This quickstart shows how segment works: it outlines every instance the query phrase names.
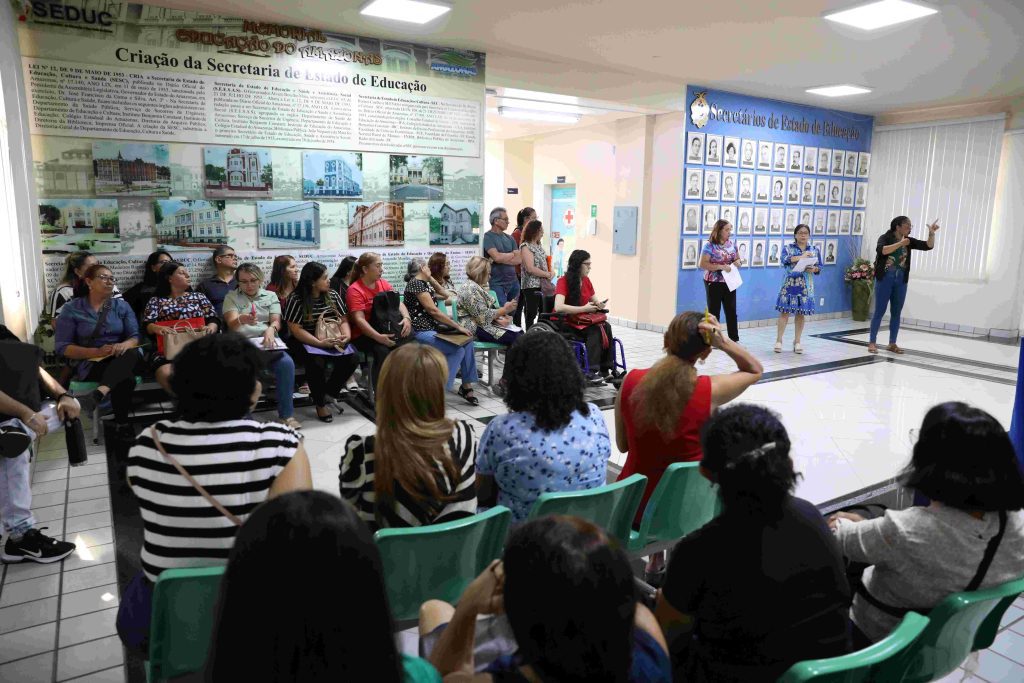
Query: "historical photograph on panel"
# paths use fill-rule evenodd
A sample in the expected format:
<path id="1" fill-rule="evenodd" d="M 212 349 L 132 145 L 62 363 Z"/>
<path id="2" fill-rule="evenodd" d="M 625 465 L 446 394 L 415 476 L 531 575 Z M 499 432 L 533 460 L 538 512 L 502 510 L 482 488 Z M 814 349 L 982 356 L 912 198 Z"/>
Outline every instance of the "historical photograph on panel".
<path id="1" fill-rule="evenodd" d="M 696 269 L 700 252 L 700 240 L 687 239 L 683 240 L 682 249 L 681 269 Z"/>
<path id="2" fill-rule="evenodd" d="M 155 234 L 158 247 L 169 251 L 186 250 L 209 250 L 213 245 L 228 244 L 225 216 L 225 200 L 193 200 L 172 198 L 165 200 L 154 200 L 153 205 Z"/>
<path id="3" fill-rule="evenodd" d="M 77 251 L 88 251 L 98 253 L 120 253 L 121 245 L 118 203 L 116 199 L 47 199 L 39 199 L 38 210 L 43 253 L 69 253 Z"/>
<path id="4" fill-rule="evenodd" d="M 687 134 L 687 152 L 686 159 L 687 163 L 704 164 L 704 155 L 705 133 L 691 132 Z"/>
<path id="5" fill-rule="evenodd" d="M 770 199 L 771 203 L 784 203 L 785 199 L 785 187 L 786 177 L 781 175 L 772 176 L 771 194 Z"/>
<path id="6" fill-rule="evenodd" d="M 772 181 L 771 176 L 764 174 L 759 174 L 757 177 L 756 184 L 755 201 L 760 202 L 768 202 L 772 191 Z"/>
<path id="7" fill-rule="evenodd" d="M 165 144 L 141 143 L 130 143 L 103 140 L 92 142 L 93 167 L 95 178 L 95 193 L 100 196 L 137 196 L 168 197 L 171 192 L 171 178 L 169 146 Z"/>
<path id="8" fill-rule="evenodd" d="M 447 157 L 444 163 L 444 196 L 446 200 L 458 200 L 477 201 L 484 195 L 483 174 L 484 159 L 453 157 Z M 364 198 L 385 198 L 388 194 L 371 195 L 364 192 Z M 366 164 L 367 168 L 363 178 L 371 171 L 370 164 Z M 368 154 L 364 157 L 380 156 Z"/>
<path id="9" fill-rule="evenodd" d="M 436 156 L 422 156 L 390 155 L 390 199 L 398 201 L 414 200 L 418 199 L 439 200 L 443 199 L 443 158 Z"/>
<path id="10" fill-rule="evenodd" d="M 742 153 L 740 163 L 740 167 L 748 169 L 754 169 L 756 165 L 755 158 L 755 151 L 758 144 L 756 140 L 748 139 L 744 139 L 742 145 Z"/>
<path id="11" fill-rule="evenodd" d="M 722 147 L 723 137 L 719 135 L 714 135 L 708 134 L 706 138 L 706 159 L 705 163 L 708 165 L 722 165 Z"/>
<path id="12" fill-rule="evenodd" d="M 705 173 L 703 198 L 706 200 L 716 200 L 720 199 L 720 181 L 721 171 L 706 170 Z"/>
<path id="13" fill-rule="evenodd" d="M 762 239 L 760 240 L 753 240 L 753 252 L 750 263 L 752 267 L 765 267 L 765 255 L 766 241 Z"/>
<path id="14" fill-rule="evenodd" d="M 32 136 L 32 143 L 37 192 L 39 197 L 89 197 L 94 195 L 94 173 L 92 161 L 92 146 L 90 141 L 79 138 L 64 138 L 53 136 Z"/>
<path id="15" fill-rule="evenodd" d="M 760 141 L 758 145 L 757 160 L 757 168 L 763 170 L 771 170 L 773 144 L 768 141 Z"/>
<path id="16" fill-rule="evenodd" d="M 272 154 L 270 148 L 217 146 L 203 148 L 204 180 L 204 195 L 209 198 L 231 198 L 264 199 L 270 198 L 273 193 L 273 175 Z"/>
<path id="17" fill-rule="evenodd" d="M 780 207 L 774 207 L 770 209 L 769 220 L 769 228 L 768 230 L 769 234 L 773 234 L 777 235 L 782 234 L 782 223 L 784 215 L 784 209 Z"/>
<path id="18" fill-rule="evenodd" d="M 745 265 L 750 263 L 750 250 L 751 240 L 748 239 L 744 240 L 737 240 L 736 244 L 738 255 Z"/>
<path id="19" fill-rule="evenodd" d="M 786 168 L 788 149 L 788 144 L 782 143 L 776 143 L 774 151 L 774 161 L 773 168 L 776 170 L 780 170 L 784 171 Z"/>
<path id="20" fill-rule="evenodd" d="M 700 230 L 700 224 L 701 204 L 684 204 L 683 211 L 683 221 L 682 232 L 685 234 L 699 234 Z"/>
<path id="21" fill-rule="evenodd" d="M 727 136 L 724 138 L 723 159 L 723 165 L 729 167 L 738 167 L 741 144 L 740 138 Z M 751 160 L 753 158 L 751 153 Z"/>
<path id="22" fill-rule="evenodd" d="M 804 147 L 804 153 L 803 172 L 813 174 L 816 172 L 816 163 L 818 152 L 818 148 L 817 147 Z"/>
<path id="23" fill-rule="evenodd" d="M 778 240 L 774 240 L 769 242 L 769 251 L 767 261 L 767 266 L 780 266 L 780 255 L 783 242 Z"/>
<path id="24" fill-rule="evenodd" d="M 745 206 L 740 206 L 738 210 L 738 219 L 736 225 L 736 234 L 741 235 L 751 235 L 752 215 L 753 208 Z"/>
<path id="25" fill-rule="evenodd" d="M 852 211 L 846 210 L 841 212 L 840 218 L 839 235 L 850 235 L 851 231 Z"/>
<path id="26" fill-rule="evenodd" d="M 838 210 L 829 210 L 828 213 L 826 229 L 826 234 L 831 235 L 838 235 L 838 223 L 840 211 Z"/>
<path id="27" fill-rule="evenodd" d="M 723 172 L 722 177 L 721 199 L 724 201 L 737 201 L 737 173 L 731 172 Z"/>
<path id="28" fill-rule="evenodd" d="M 827 210 L 823 209 L 816 209 L 814 212 L 812 234 L 818 235 L 825 234 L 825 224 L 827 217 Z"/>
<path id="29" fill-rule="evenodd" d="M 851 234 L 855 236 L 864 234 L 864 229 L 865 211 L 854 211 L 853 218 L 852 232 Z"/>
<path id="30" fill-rule="evenodd" d="M 824 259 L 825 249 L 825 240 L 811 240 L 811 246 L 817 249 Z"/>
<path id="31" fill-rule="evenodd" d="M 733 205 L 723 205 L 721 208 L 721 213 L 720 218 L 735 226 L 735 224 L 737 213 L 737 207 Z M 706 232 L 710 232 L 709 228 Z"/>
<path id="32" fill-rule="evenodd" d="M 842 203 L 842 181 L 834 180 L 829 182 L 829 193 L 828 202 L 829 206 L 840 206 Z"/>
<path id="33" fill-rule="evenodd" d="M 854 205 L 861 208 L 866 206 L 866 195 L 868 184 L 865 182 L 856 182 L 856 192 Z"/>
<path id="34" fill-rule="evenodd" d="M 802 165 L 803 157 L 803 147 L 798 145 L 791 145 L 789 152 L 789 160 L 788 169 L 792 172 L 801 172 L 803 167 Z"/>
<path id="35" fill-rule="evenodd" d="M 818 205 L 823 205 L 827 204 L 828 198 L 828 181 L 823 179 L 816 180 L 815 199 L 814 203 Z"/>
<path id="36" fill-rule="evenodd" d="M 353 202 L 349 204 L 349 214 L 348 237 L 350 247 L 380 247 L 403 246 L 405 241 L 405 208 L 403 203 L 382 201 L 369 204 Z"/>
<path id="37" fill-rule="evenodd" d="M 700 169 L 687 168 L 686 173 L 686 184 L 685 199 L 702 199 L 702 193 L 703 171 Z"/>
<path id="38" fill-rule="evenodd" d="M 719 207 L 717 204 L 705 204 L 703 208 L 703 229 L 705 233 L 710 233 L 718 219 Z"/>
<path id="39" fill-rule="evenodd" d="M 257 243 L 259 249 L 282 248 L 301 248 L 316 249 L 320 247 L 320 207 L 317 201 L 269 201 L 257 203 Z"/>
<path id="40" fill-rule="evenodd" d="M 799 203 L 800 183 L 800 179 L 796 177 L 790 177 L 788 181 L 787 198 L 787 203 Z"/>
<path id="41" fill-rule="evenodd" d="M 845 151 L 843 150 L 834 149 L 832 152 L 832 160 L 831 175 L 836 176 L 841 176 L 843 173 L 843 166 L 845 158 Z"/>
<path id="42" fill-rule="evenodd" d="M 800 201 L 799 203 L 807 205 L 813 205 L 814 201 L 814 191 L 812 178 L 802 178 L 802 187 Z"/>
<path id="43" fill-rule="evenodd" d="M 818 158 L 817 173 L 820 175 L 828 175 L 831 167 L 831 149 L 820 148 L 818 152 Z"/>
<path id="44" fill-rule="evenodd" d="M 838 254 L 838 240 L 834 239 L 825 240 L 826 246 L 824 256 L 824 261 L 825 265 L 836 265 Z"/>
<path id="45" fill-rule="evenodd" d="M 844 177 L 857 177 L 857 169 L 858 153 L 849 150 L 846 155 L 844 171 Z"/>
<path id="46" fill-rule="evenodd" d="M 799 223 L 797 224 L 802 224 L 811 227 L 813 220 L 813 211 L 810 209 L 801 209 L 800 212 Z"/>
<path id="47" fill-rule="evenodd" d="M 356 152 L 316 152 L 303 152 L 303 196 L 309 198 L 359 198 L 363 196 L 363 154 Z M 438 175 L 437 186 L 443 185 L 443 176 Z"/>
<path id="48" fill-rule="evenodd" d="M 847 207 L 852 207 L 854 204 L 855 181 L 843 181 L 842 200 L 842 206 Z"/>
<path id="49" fill-rule="evenodd" d="M 762 235 L 767 234 L 767 228 L 769 216 L 769 211 L 768 207 L 755 207 L 753 218 L 753 235 Z"/>
<path id="50" fill-rule="evenodd" d="M 744 202 L 752 202 L 755 180 L 755 174 L 751 173 L 740 173 L 739 190 L 739 201 Z"/>
<path id="51" fill-rule="evenodd" d="M 783 226 L 783 233 L 790 236 L 796 228 L 799 208 L 788 208 L 785 212 L 785 218 Z"/>
<path id="52" fill-rule="evenodd" d="M 453 201 L 442 203 L 431 203 L 429 209 L 429 245 L 475 245 L 479 243 L 480 225 L 480 205 L 476 202 L 460 202 Z"/>
<path id="53" fill-rule="evenodd" d="M 867 178 L 869 174 L 870 160 L 871 154 L 868 152 L 859 152 L 859 160 L 857 177 L 862 178 Z"/>

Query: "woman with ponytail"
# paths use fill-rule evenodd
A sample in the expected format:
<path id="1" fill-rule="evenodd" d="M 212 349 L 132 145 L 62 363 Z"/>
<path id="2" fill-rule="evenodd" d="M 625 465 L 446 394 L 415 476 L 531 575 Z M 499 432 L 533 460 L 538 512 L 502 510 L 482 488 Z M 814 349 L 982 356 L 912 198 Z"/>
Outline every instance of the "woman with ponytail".
<path id="1" fill-rule="evenodd" d="M 701 473 L 718 486 L 723 505 L 723 514 L 680 541 L 675 547 L 662 590 L 657 595 L 656 616 L 669 641 L 676 681 L 774 681 L 796 661 L 839 656 L 847 651 L 849 638 L 847 616 L 850 594 L 843 557 L 822 515 L 812 503 L 791 495 L 799 478 L 790 456 L 791 442 L 778 416 L 764 407 L 741 403 L 718 410 L 703 428 Z"/>

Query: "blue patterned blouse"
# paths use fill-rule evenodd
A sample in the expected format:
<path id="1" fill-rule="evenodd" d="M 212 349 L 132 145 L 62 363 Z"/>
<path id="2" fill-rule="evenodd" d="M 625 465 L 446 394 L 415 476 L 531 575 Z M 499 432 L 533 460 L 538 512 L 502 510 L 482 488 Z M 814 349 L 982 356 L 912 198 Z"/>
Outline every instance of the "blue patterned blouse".
<path id="1" fill-rule="evenodd" d="M 605 485 L 607 464 L 611 451 L 610 437 L 601 410 L 589 403 L 589 416 L 574 412 L 568 424 L 560 430 L 546 432 L 537 427 L 532 413 L 519 412 L 497 416 L 487 425 L 480 442 L 477 463 L 477 474 L 494 476 L 499 489 L 498 504 L 511 508 L 515 522 L 526 518 L 533 504 L 542 493 L 590 489 Z"/>
<path id="2" fill-rule="evenodd" d="M 76 297 L 62 307 L 56 323 L 55 336 L 55 351 L 60 357 L 69 345 L 86 346 L 87 341 L 89 347 L 98 348 L 108 344 L 117 344 L 132 338 L 139 339 L 139 328 L 132 307 L 122 298 L 108 300 L 111 308 L 95 338 L 90 341 L 100 316 L 100 312 L 92 308 L 87 297 Z M 77 378 L 81 379 L 88 375 L 93 362 L 82 361 L 77 364 L 75 373 Z"/>

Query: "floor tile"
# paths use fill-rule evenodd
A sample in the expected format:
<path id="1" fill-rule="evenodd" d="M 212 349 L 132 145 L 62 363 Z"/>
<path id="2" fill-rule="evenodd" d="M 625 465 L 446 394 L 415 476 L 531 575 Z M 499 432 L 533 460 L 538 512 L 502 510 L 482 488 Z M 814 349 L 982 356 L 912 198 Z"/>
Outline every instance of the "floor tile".
<path id="1" fill-rule="evenodd" d="M 32 483 L 39 483 L 67 479 L 67 471 L 62 469 L 57 469 L 53 470 L 38 470 L 33 474 Z"/>
<path id="2" fill-rule="evenodd" d="M 33 509 L 57 505 L 62 505 L 66 502 L 67 492 L 63 490 L 51 493 L 37 494 L 32 495 L 32 503 Z"/>
<path id="3" fill-rule="evenodd" d="M 1021 635 L 1011 630 L 1003 630 L 996 638 L 991 647 L 991 649 L 1016 662 L 1017 664 L 1024 665 L 1024 635 Z"/>
<path id="4" fill-rule="evenodd" d="M 115 635 L 69 647 L 58 651 L 56 680 L 61 681 L 108 669 L 123 663 L 123 650 L 119 638 Z"/>
<path id="5" fill-rule="evenodd" d="M 117 575 L 114 563 L 109 563 L 63 572 L 63 593 L 68 593 L 111 583 L 117 581 Z"/>
<path id="6" fill-rule="evenodd" d="M 62 619 L 114 607 L 119 604 L 117 583 L 108 584 L 70 593 L 65 592 L 61 597 L 60 606 L 60 615 Z"/>
<path id="7" fill-rule="evenodd" d="M 107 470 L 106 462 L 102 463 L 88 464 L 75 467 L 70 469 L 70 475 L 72 479 L 93 475 L 106 474 Z"/>
<path id="8" fill-rule="evenodd" d="M 43 654 L 15 661 L 8 664 L 0 665 L 0 681 L 15 683 L 52 683 L 53 677 L 54 657 L 51 651 Z"/>
<path id="9" fill-rule="evenodd" d="M 1001 629 L 1009 627 L 1013 625 L 1024 617 L 1024 610 L 1011 604 L 1008 608 L 1001 621 L 1000 627 Z"/>
<path id="10" fill-rule="evenodd" d="M 115 607 L 108 609 L 60 620 L 59 647 L 66 647 L 97 638 L 116 634 L 116 627 L 115 622 L 118 609 Z"/>
<path id="11" fill-rule="evenodd" d="M 42 460 L 37 460 L 34 466 L 34 470 L 37 471 L 51 470 L 65 468 L 69 466 L 69 461 L 67 457 L 57 458 Z"/>
<path id="12" fill-rule="evenodd" d="M 111 507 L 109 498 L 98 498 L 93 500 L 83 501 L 79 501 L 67 504 L 67 515 L 69 518 L 82 515 L 100 512 L 109 511 Z"/>
<path id="13" fill-rule="evenodd" d="M 14 660 L 52 650 L 54 646 L 54 640 L 56 636 L 56 623 L 52 622 L 18 630 L 0 635 L 0 663 L 5 663 Z"/>
<path id="14" fill-rule="evenodd" d="M 65 515 L 65 507 L 63 503 L 62 504 L 32 509 L 32 514 L 37 523 L 47 522 L 57 520 L 62 520 Z"/>
<path id="15" fill-rule="evenodd" d="M 80 569 L 85 567 L 103 564 L 115 561 L 115 546 L 111 543 L 92 546 L 81 544 L 76 544 L 76 549 L 63 563 L 65 572 Z"/>
<path id="16" fill-rule="evenodd" d="M 74 543 L 78 546 L 86 546 L 88 547 L 107 544 L 113 542 L 113 532 L 112 527 L 109 526 L 74 532 L 68 532 L 63 538 Z"/>
<path id="17" fill-rule="evenodd" d="M 53 621 L 57 618 L 58 597 L 51 597 L 0 609 L 0 634 Z"/>
<path id="18" fill-rule="evenodd" d="M 108 481 L 106 473 L 96 475 L 73 477 L 70 480 L 69 488 L 73 489 L 93 487 L 101 485 L 107 485 Z"/>
<path id="19" fill-rule="evenodd" d="M 113 668 L 98 672 L 93 673 L 79 678 L 71 679 L 74 683 L 124 683 L 125 679 L 125 666 L 118 666 Z"/>
<path id="20" fill-rule="evenodd" d="M 1024 667 L 991 650 L 985 650 L 980 653 L 979 666 L 976 675 L 989 683 L 1019 683 L 1024 680 Z"/>
<path id="21" fill-rule="evenodd" d="M 67 500 L 69 503 L 104 498 L 109 498 L 110 492 L 109 486 L 105 484 L 104 485 L 82 488 L 72 489 L 67 492 Z"/>
<path id="22" fill-rule="evenodd" d="M 61 570 L 61 563 L 38 563 L 30 561 L 21 561 L 23 562 L 6 565 L 7 571 L 4 586 L 11 584 L 15 582 L 41 577 L 53 574 L 58 574 Z"/>
<path id="23" fill-rule="evenodd" d="M 112 525 L 111 514 L 109 511 L 83 515 L 67 518 L 65 524 L 65 533 L 71 533 L 77 531 L 98 528 Z"/>
<path id="24" fill-rule="evenodd" d="M 33 495 L 65 491 L 67 488 L 67 479 L 60 479 L 60 480 L 41 482 L 33 482 L 31 489 Z"/>
<path id="25" fill-rule="evenodd" d="M 48 576 L 21 581 L 4 585 L 0 597 L 0 608 L 58 595 L 60 578 L 59 574 L 53 574 Z"/>

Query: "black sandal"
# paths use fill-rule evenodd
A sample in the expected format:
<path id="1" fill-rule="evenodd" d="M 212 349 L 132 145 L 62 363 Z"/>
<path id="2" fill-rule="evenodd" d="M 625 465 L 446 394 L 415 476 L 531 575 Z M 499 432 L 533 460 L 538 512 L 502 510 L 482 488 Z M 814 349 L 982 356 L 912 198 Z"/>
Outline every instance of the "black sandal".
<path id="1" fill-rule="evenodd" d="M 327 406 L 316 406 L 316 410 L 315 410 L 317 417 L 320 421 L 325 423 L 329 423 L 333 422 L 333 416 Z M 319 415 L 319 408 L 324 408 L 328 410 L 327 415 Z"/>
<path id="2" fill-rule="evenodd" d="M 459 387 L 458 394 L 468 403 L 474 406 L 478 406 L 480 402 L 476 396 L 474 390 L 470 387 L 464 384 Z"/>

